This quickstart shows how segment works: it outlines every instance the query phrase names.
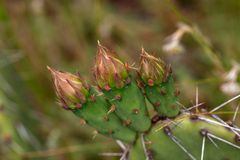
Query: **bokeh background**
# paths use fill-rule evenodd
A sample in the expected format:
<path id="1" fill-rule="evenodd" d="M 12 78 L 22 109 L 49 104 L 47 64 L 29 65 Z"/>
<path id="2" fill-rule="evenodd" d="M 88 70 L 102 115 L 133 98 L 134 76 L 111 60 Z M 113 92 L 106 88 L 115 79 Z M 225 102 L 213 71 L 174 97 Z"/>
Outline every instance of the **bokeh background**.
<path id="1" fill-rule="evenodd" d="M 92 128 L 81 125 L 81 121 L 71 113 L 63 110 L 56 104 L 56 97 L 53 91 L 51 77 L 45 66 L 49 65 L 57 69 L 72 72 L 80 72 L 89 82 L 93 83 L 91 70 L 96 52 L 97 39 L 103 44 L 114 50 L 121 59 L 137 68 L 140 53 L 142 45 L 150 53 L 160 57 L 172 65 L 178 88 L 181 92 L 181 103 L 187 107 L 195 105 L 196 87 L 199 92 L 199 102 L 204 102 L 203 107 L 209 110 L 238 94 L 240 90 L 239 82 L 240 78 L 238 74 L 240 57 L 240 0 L 234 0 L 138 0 L 0 0 L 0 7 L 0 146 L 0 160 L 30 159 L 43 160 L 71 160 L 116 159 L 112 157 L 103 157 L 98 154 L 105 152 L 120 152 L 119 148 L 113 140 L 99 135 L 95 135 Z M 228 111 L 229 114 L 218 114 L 226 120 L 231 120 L 238 104 L 237 100 L 220 111 Z M 239 115 L 234 124 L 239 125 Z"/>

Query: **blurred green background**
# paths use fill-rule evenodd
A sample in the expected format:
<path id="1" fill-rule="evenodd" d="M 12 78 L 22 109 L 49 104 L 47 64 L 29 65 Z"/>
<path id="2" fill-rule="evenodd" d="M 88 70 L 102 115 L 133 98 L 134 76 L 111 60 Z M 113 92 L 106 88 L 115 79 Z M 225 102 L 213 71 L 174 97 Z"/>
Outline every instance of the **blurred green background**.
<path id="1" fill-rule="evenodd" d="M 94 130 L 87 126 L 82 126 L 80 120 L 71 113 L 61 110 L 56 101 L 56 97 L 53 91 L 50 73 L 46 70 L 46 65 L 62 70 L 72 72 L 79 71 L 89 82 L 93 83 L 91 70 L 96 52 L 97 39 L 103 44 L 114 50 L 121 59 L 136 67 L 137 66 L 142 45 L 150 53 L 160 57 L 172 64 L 178 87 L 181 92 L 181 103 L 188 107 L 195 105 L 195 91 L 197 86 L 199 91 L 199 102 L 205 102 L 204 107 L 210 109 L 224 102 L 240 92 L 238 70 L 239 72 L 240 50 L 240 0 L 234 0 L 139 0 L 2 0 L 0 4 L 0 160 L 14 159 L 59 160 L 115 159 L 111 157 L 103 157 L 98 154 L 105 152 L 120 152 L 119 148 L 113 140 L 99 135 L 94 136 Z M 163 49 L 163 45 L 175 43 L 165 39 L 177 30 L 177 25 L 180 21 L 188 24 L 192 32 L 184 34 L 181 40 L 179 48 Z M 234 111 L 239 102 L 235 101 L 220 111 Z M 226 120 L 232 120 L 233 114 L 218 114 Z M 238 115 L 235 122 L 237 126 L 240 120 Z"/>

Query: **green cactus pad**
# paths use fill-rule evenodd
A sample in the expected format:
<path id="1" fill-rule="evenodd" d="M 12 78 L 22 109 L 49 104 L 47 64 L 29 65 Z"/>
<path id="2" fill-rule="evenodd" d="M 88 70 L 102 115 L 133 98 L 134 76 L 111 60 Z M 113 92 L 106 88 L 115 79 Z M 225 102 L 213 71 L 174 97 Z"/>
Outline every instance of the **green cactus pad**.
<path id="1" fill-rule="evenodd" d="M 193 120 L 188 117 L 181 116 L 176 119 L 174 125 L 173 123 L 169 124 L 169 121 L 165 121 L 160 124 L 153 127 L 151 131 L 145 138 L 146 147 L 148 151 L 150 157 L 152 156 L 154 160 L 169 159 L 176 159 L 180 160 L 193 159 L 201 159 L 202 151 L 203 135 L 203 131 L 208 134 L 205 134 L 205 139 L 204 160 L 221 160 L 225 159 L 234 160 L 238 160 L 240 156 L 240 147 L 238 143 L 237 145 L 235 134 L 228 129 L 221 126 L 210 124 L 197 118 L 198 119 Z M 143 152 L 141 148 L 141 143 L 137 142 L 131 154 L 130 151 L 130 160 L 133 159 L 144 160 L 145 158 L 144 154 L 139 155 L 134 153 L 138 152 Z M 184 152 L 170 137 L 171 136 L 175 137 L 178 142 L 182 145 L 191 156 Z M 215 138 L 210 136 L 213 135 L 231 143 L 239 147 L 239 148 L 234 147 Z M 205 118 L 216 121 L 210 117 L 206 116 L 202 117 Z M 166 132 L 167 129 L 162 126 L 167 126 L 170 132 Z M 178 126 L 175 125 L 179 122 Z"/>
<path id="2" fill-rule="evenodd" d="M 145 88 L 146 96 L 150 102 L 154 107 L 159 114 L 163 116 L 170 117 L 174 117 L 179 114 L 180 108 L 178 104 L 177 103 L 178 98 L 178 94 L 174 86 L 174 81 L 172 76 L 170 75 L 165 82 L 159 83 L 161 84 L 156 84 L 153 86 L 146 85 Z"/>
<path id="3" fill-rule="evenodd" d="M 148 114 L 146 106 L 144 97 L 137 85 L 135 81 L 132 81 L 132 82 L 119 89 L 115 88 L 114 88 L 109 91 L 104 91 L 105 96 L 109 99 L 109 100 L 116 108 L 115 113 L 123 120 L 123 124 L 139 132 L 144 132 L 148 130 L 150 128 L 151 124 L 150 117 L 149 119 Z"/>
<path id="4" fill-rule="evenodd" d="M 91 98 L 89 97 L 86 103 L 84 103 L 80 109 L 77 109 L 73 110 L 74 114 L 84 119 L 87 123 L 88 124 L 96 129 L 99 133 L 110 136 L 111 137 L 117 139 L 122 140 L 129 143 L 133 143 L 136 137 L 136 133 L 128 128 L 123 126 L 119 118 L 113 113 L 108 113 L 110 106 L 111 106 L 105 99 L 102 95 L 98 95 L 100 94 L 96 89 L 92 87 L 90 90 L 90 95 L 94 95 L 95 97 L 96 98 Z"/>

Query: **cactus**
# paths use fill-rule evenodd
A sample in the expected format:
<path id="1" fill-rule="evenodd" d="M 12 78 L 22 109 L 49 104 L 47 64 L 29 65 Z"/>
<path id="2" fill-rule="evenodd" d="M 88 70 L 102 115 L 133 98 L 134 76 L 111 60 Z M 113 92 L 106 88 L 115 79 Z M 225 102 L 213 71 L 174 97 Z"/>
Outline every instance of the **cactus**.
<path id="1" fill-rule="evenodd" d="M 99 92 L 93 87 L 89 87 L 85 84 L 81 78 L 73 74 L 60 72 L 49 67 L 48 68 L 52 74 L 54 81 L 55 86 L 60 102 L 63 106 L 63 108 L 70 110 L 76 115 L 81 118 L 85 120 L 86 123 L 95 128 L 98 132 L 112 137 L 118 139 L 131 143 L 135 140 L 136 133 L 121 124 L 121 122 L 117 116 L 113 113 L 109 112 L 111 106 Z"/>
<path id="2" fill-rule="evenodd" d="M 98 43 L 98 52 L 94 69 L 94 75 L 98 88 L 87 84 L 78 76 L 68 73 L 57 71 L 48 67 L 52 74 L 57 95 L 63 108 L 70 110 L 77 116 L 83 119 L 100 133 L 111 137 L 116 140 L 121 140 L 128 144 L 128 148 L 123 144 L 119 145 L 125 150 L 121 155 L 121 159 L 138 160 L 146 160 L 177 159 L 182 160 L 189 159 L 193 160 L 202 159 L 214 159 L 212 160 L 226 159 L 237 160 L 240 156 L 240 129 L 233 125 L 225 122 L 215 115 L 214 111 L 225 105 L 223 105 L 209 112 L 203 111 L 192 112 L 186 109 L 181 110 L 178 101 L 179 92 L 175 87 L 170 65 L 165 64 L 163 61 L 149 54 L 142 48 L 140 66 L 137 71 L 139 76 L 135 76 L 130 73 L 130 67 L 111 55 L 109 50 Z M 158 114 L 152 118 L 148 113 L 145 101 L 147 100 L 150 102 Z M 239 96 L 232 98 L 236 100 Z"/>
<path id="3" fill-rule="evenodd" d="M 177 103 L 179 92 L 174 86 L 174 82 L 173 78 L 171 74 L 171 67 L 166 65 L 166 64 L 159 59 L 156 58 L 150 55 L 143 49 L 142 48 L 141 61 L 139 72 L 141 78 L 143 82 L 146 95 L 147 99 L 151 102 L 154 107 L 159 114 L 166 117 L 173 117 L 177 115 L 179 113 L 180 109 L 179 105 Z"/>
<path id="4" fill-rule="evenodd" d="M 109 50 L 102 46 L 99 42 L 98 47 L 98 54 L 96 59 L 96 63 L 94 68 L 94 72 L 97 84 L 103 90 L 104 94 L 107 98 L 115 107 L 115 111 L 118 116 L 122 119 L 124 126 L 128 126 L 136 131 L 141 132 L 147 131 L 150 127 L 151 123 L 147 110 L 144 97 L 136 83 L 131 77 L 128 72 L 128 68 L 119 60 L 109 55 Z"/>

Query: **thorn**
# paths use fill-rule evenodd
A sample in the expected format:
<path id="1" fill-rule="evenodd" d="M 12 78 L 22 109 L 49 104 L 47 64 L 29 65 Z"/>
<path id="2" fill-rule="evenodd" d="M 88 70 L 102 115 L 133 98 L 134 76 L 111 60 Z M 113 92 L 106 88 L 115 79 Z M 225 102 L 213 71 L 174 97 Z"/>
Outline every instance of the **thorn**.
<path id="1" fill-rule="evenodd" d="M 200 103 L 191 107 L 190 106 L 187 110 L 189 111 L 204 104 L 206 103 L 203 102 L 201 103 Z"/>
<path id="2" fill-rule="evenodd" d="M 216 115 L 212 114 L 211 116 L 217 120 L 218 121 L 225 125 L 230 126 L 228 127 L 233 127 L 234 129 L 233 125 L 231 125 L 222 120 L 221 118 Z M 236 131 L 230 128 L 227 129 L 229 129 L 233 132 L 238 136 L 240 136 L 240 134 Z"/>
<path id="3" fill-rule="evenodd" d="M 239 98 L 240 96 L 240 94 L 227 101 L 216 107 L 209 112 L 210 113 L 214 112 L 219 109 L 220 109 L 229 103 Z"/>
<path id="4" fill-rule="evenodd" d="M 207 138 L 213 143 L 216 148 L 219 148 L 218 145 L 214 142 L 212 138 L 207 135 Z"/>
<path id="5" fill-rule="evenodd" d="M 240 104 L 238 104 L 238 106 L 236 108 L 232 121 L 234 123 L 236 119 L 239 108 Z"/>
<path id="6" fill-rule="evenodd" d="M 199 96 L 198 87 L 196 87 L 196 100 L 195 100 L 196 102 L 196 106 L 198 106 L 199 101 L 199 97 L 198 94 Z M 196 107 L 196 113 L 199 113 L 198 107 Z"/>
<path id="7" fill-rule="evenodd" d="M 80 119 L 80 120 L 79 122 L 81 126 L 83 126 L 87 123 L 84 119 Z"/>
<path id="8" fill-rule="evenodd" d="M 202 145 L 201 156 L 201 160 L 204 160 L 204 156 L 205 144 L 206 136 L 203 137 Z"/>
<path id="9" fill-rule="evenodd" d="M 123 142 L 119 140 L 116 140 L 116 142 L 120 147 L 122 150 L 126 150 L 127 149 Z"/>
<path id="10" fill-rule="evenodd" d="M 99 40 L 97 40 L 98 47 L 99 46 L 101 46 L 101 44 Z"/>
<path id="11" fill-rule="evenodd" d="M 144 152 L 146 159 L 146 160 L 150 160 L 149 159 L 146 146 L 145 147 L 144 134 L 141 134 L 141 140 Z"/>
<path id="12" fill-rule="evenodd" d="M 116 106 L 114 105 L 113 104 L 110 108 L 110 110 L 106 113 L 109 114 L 115 111 L 116 110 Z"/>
<path id="13" fill-rule="evenodd" d="M 239 146 L 228 141 L 214 135 L 210 133 L 208 133 L 208 137 L 209 135 L 210 137 L 218 140 L 223 142 L 224 143 L 228 144 L 238 149 L 240 149 L 240 146 Z"/>
<path id="14" fill-rule="evenodd" d="M 98 155 L 103 156 L 111 157 L 118 156 L 122 156 L 122 153 L 101 153 Z"/>
<path id="15" fill-rule="evenodd" d="M 98 133 L 97 129 L 96 131 L 95 129 L 92 134 L 93 134 L 92 140 L 93 139 L 95 139 Z"/>
<path id="16" fill-rule="evenodd" d="M 169 135 L 168 135 L 176 145 L 182 149 L 189 157 L 190 158 L 192 159 L 190 160 L 196 160 L 196 158 L 189 152 L 187 150 L 179 141 L 176 137 L 171 134 Z"/>
<path id="17" fill-rule="evenodd" d="M 232 127 L 228 125 L 224 124 L 221 123 L 207 118 L 203 117 L 198 117 L 198 119 L 209 123 L 212 124 L 222 126 L 232 130 L 239 131 L 240 131 L 240 129 Z"/>

